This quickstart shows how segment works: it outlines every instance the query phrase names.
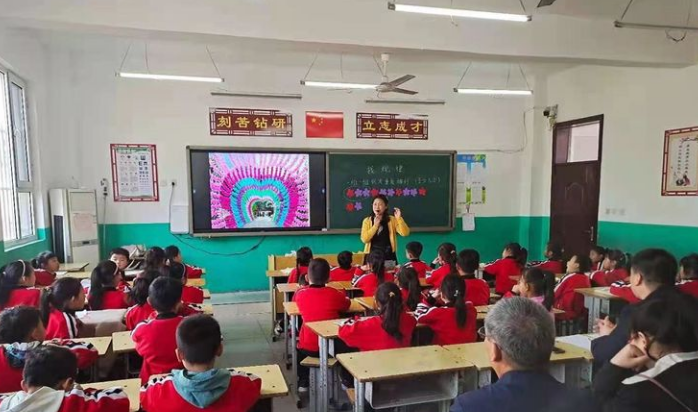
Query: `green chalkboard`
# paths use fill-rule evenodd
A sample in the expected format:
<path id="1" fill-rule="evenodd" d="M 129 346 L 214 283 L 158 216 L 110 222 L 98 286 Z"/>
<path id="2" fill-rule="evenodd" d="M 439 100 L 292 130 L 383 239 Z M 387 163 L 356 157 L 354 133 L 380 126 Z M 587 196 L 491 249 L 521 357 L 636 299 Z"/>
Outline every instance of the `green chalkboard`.
<path id="1" fill-rule="evenodd" d="M 437 152 L 420 154 L 410 153 L 330 153 L 328 154 L 329 194 L 329 230 L 349 229 L 360 230 L 363 219 L 371 214 L 372 199 L 375 194 L 383 194 L 388 197 L 391 214 L 394 207 L 400 208 L 407 223 L 414 230 L 447 230 L 453 228 L 453 182 L 454 152 Z"/>

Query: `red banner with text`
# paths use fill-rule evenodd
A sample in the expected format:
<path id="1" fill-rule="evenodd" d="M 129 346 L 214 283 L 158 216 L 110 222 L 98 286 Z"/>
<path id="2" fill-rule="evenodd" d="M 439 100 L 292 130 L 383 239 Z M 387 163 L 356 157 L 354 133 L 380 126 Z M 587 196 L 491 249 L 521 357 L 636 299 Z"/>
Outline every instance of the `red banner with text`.
<path id="1" fill-rule="evenodd" d="M 380 139 L 405 139 L 428 140 L 428 121 L 427 116 L 412 116 L 396 114 L 368 113 L 357 113 L 357 138 Z"/>
<path id="2" fill-rule="evenodd" d="M 292 114 L 274 110 L 249 109 L 225 108 L 210 108 L 210 135 L 258 136 L 292 137 L 293 133 Z"/>

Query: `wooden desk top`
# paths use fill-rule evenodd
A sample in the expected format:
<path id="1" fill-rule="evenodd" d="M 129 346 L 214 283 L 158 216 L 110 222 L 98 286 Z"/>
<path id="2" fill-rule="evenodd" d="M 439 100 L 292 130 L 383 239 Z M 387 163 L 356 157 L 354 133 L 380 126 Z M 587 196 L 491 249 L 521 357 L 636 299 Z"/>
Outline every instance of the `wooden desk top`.
<path id="1" fill-rule="evenodd" d="M 283 302 L 283 306 L 286 313 L 290 316 L 300 316 L 301 314 L 299 310 L 296 302 Z M 356 299 L 352 299 L 350 308 L 344 313 L 364 313 L 366 310 Z"/>
<path id="2" fill-rule="evenodd" d="M 95 338 L 81 338 L 71 339 L 72 341 L 77 342 L 90 343 L 94 346 L 97 351 L 99 356 L 104 356 L 107 352 L 112 342 L 112 337 L 97 337 Z M 53 342 L 52 340 L 48 340 L 43 343 L 50 346 Z"/>
<path id="3" fill-rule="evenodd" d="M 122 332 L 117 332 L 113 333 L 112 338 L 113 346 L 113 350 L 115 354 L 122 353 L 131 352 L 135 351 L 135 344 L 131 338 L 131 331 L 124 331 Z"/>
<path id="4" fill-rule="evenodd" d="M 286 396 L 289 392 L 289 390 L 279 365 L 274 364 L 274 365 L 250 366 L 246 367 L 236 367 L 232 369 L 242 372 L 250 373 L 262 379 L 262 384 L 260 398 L 262 399 Z"/>
<path id="5" fill-rule="evenodd" d="M 74 263 L 66 263 L 60 264 L 59 269 L 59 271 L 75 272 L 79 272 L 84 271 L 84 269 L 90 264 L 87 262 L 76 262 Z"/>
<path id="6" fill-rule="evenodd" d="M 426 278 L 420 278 L 419 280 L 421 288 L 430 288 L 433 286 L 428 284 Z"/>
<path id="7" fill-rule="evenodd" d="M 360 298 L 355 298 L 356 301 L 367 309 L 370 310 L 376 310 L 377 308 L 376 302 L 374 297 L 358 297 Z"/>
<path id="8" fill-rule="evenodd" d="M 370 382 L 427 375 L 437 373 L 452 372 L 467 369 L 474 365 L 456 356 L 442 347 L 438 346 L 422 346 L 398 349 L 351 353 L 337 355 L 338 361 L 357 379 L 361 382 Z"/>
<path id="9" fill-rule="evenodd" d="M 587 296 L 594 297 L 602 299 L 611 300 L 618 300 L 623 298 L 610 294 L 610 287 L 597 287 L 593 288 L 576 289 L 575 292 Z"/>
<path id="10" fill-rule="evenodd" d="M 475 343 L 461 344 L 444 346 L 445 349 L 451 352 L 462 360 L 473 364 L 479 370 L 484 370 L 491 369 L 489 358 L 486 348 L 486 342 L 477 342 Z M 558 354 L 552 353 L 550 362 L 554 363 L 575 360 L 587 360 L 588 357 L 584 350 L 576 346 L 561 342 L 556 342 L 555 346 L 566 351 L 564 353 Z"/>
<path id="11" fill-rule="evenodd" d="M 266 276 L 269 277 L 288 277 L 290 273 L 291 269 L 285 269 L 281 270 L 267 270 L 266 272 Z"/>
<path id="12" fill-rule="evenodd" d="M 475 307 L 477 312 L 477 320 L 484 320 L 486 316 L 490 309 L 494 307 L 496 305 L 486 305 L 482 306 L 477 306 Z M 553 308 L 552 313 L 556 315 L 559 314 L 563 314 L 566 312 L 564 311 L 559 309 Z"/>
<path id="13" fill-rule="evenodd" d="M 140 408 L 140 379 L 136 378 L 137 379 L 129 379 L 85 384 L 81 386 L 86 389 L 97 389 L 102 390 L 117 387 L 123 388 L 129 399 L 130 403 L 130 412 L 137 412 Z"/>
<path id="14" fill-rule="evenodd" d="M 89 271 L 60 271 L 56 272 L 56 278 L 61 278 L 70 277 L 82 280 L 85 279 L 90 279 L 91 277 L 91 272 Z"/>
<path id="15" fill-rule="evenodd" d="M 202 287 L 206 285 L 206 280 L 202 278 L 195 278 L 193 279 L 187 279 L 187 281 L 186 285 L 189 286 Z"/>
<path id="16" fill-rule="evenodd" d="M 211 293 L 209 289 L 203 289 L 203 298 L 206 299 L 211 299 Z"/>
<path id="17" fill-rule="evenodd" d="M 318 336 L 329 339 L 333 339 L 338 337 L 339 323 L 344 321 L 346 319 L 335 319 L 331 320 L 322 321 L 306 323 L 306 326 L 316 333 Z"/>
<path id="18" fill-rule="evenodd" d="M 276 285 L 276 289 L 281 293 L 295 293 L 300 287 L 298 283 L 280 283 Z M 352 285 L 351 281 L 339 281 L 337 282 L 331 282 L 327 283 L 327 286 L 332 287 L 339 290 L 357 290 Z"/>

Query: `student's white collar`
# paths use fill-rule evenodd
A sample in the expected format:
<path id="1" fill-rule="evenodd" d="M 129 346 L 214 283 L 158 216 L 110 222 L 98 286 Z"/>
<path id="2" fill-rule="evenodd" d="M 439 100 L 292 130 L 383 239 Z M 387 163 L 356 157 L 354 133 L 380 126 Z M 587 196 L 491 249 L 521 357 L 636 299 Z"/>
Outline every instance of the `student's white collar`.
<path id="1" fill-rule="evenodd" d="M 698 351 L 694 352 L 677 353 L 664 356 L 656 362 L 655 366 L 644 372 L 626 379 L 621 383 L 629 385 L 646 381 L 650 378 L 655 378 L 673 366 L 686 361 L 689 361 L 698 359 Z"/>

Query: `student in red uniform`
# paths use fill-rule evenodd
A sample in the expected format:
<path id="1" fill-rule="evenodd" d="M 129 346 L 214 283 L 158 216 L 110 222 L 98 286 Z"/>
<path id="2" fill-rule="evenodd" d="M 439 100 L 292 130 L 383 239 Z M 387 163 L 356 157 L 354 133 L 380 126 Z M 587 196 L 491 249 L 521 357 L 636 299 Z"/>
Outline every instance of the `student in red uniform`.
<path id="1" fill-rule="evenodd" d="M 145 255 L 144 260 L 144 270 L 156 270 L 162 272 L 164 267 L 166 266 L 167 260 L 165 252 L 162 248 L 156 246 L 148 249 Z"/>
<path id="2" fill-rule="evenodd" d="M 307 276 L 308 270 L 308 266 L 310 262 L 313 258 L 313 254 L 312 250 L 308 247 L 302 247 L 296 251 L 296 265 L 294 269 L 290 272 L 288 279 L 288 283 L 298 283 L 303 286 L 308 284 Z"/>
<path id="3" fill-rule="evenodd" d="M 128 412 L 130 408 L 129 398 L 122 388 L 117 387 L 103 390 L 83 390 L 80 386 L 75 384 L 78 367 L 78 358 L 69 350 L 61 347 L 46 345 L 33 350 L 28 356 L 25 364 L 21 386 L 21 391 L 0 398 L 0 411 L 19 412 Z"/>
<path id="4" fill-rule="evenodd" d="M 169 265 L 168 272 L 168 276 L 183 283 L 182 301 L 187 304 L 202 304 L 204 300 L 204 293 L 202 288 L 191 286 L 187 286 L 186 267 L 181 263 L 177 262 L 173 262 Z"/>
<path id="5" fill-rule="evenodd" d="M 554 293 L 556 280 L 555 275 L 551 272 L 542 270 L 538 267 L 526 269 L 519 280 L 518 289 L 519 296 L 527 298 L 541 304 L 549 311 L 551 311 L 554 303 L 555 297 Z"/>
<path id="6" fill-rule="evenodd" d="M 367 256 L 367 265 L 364 266 L 369 272 L 361 275 L 353 281 L 353 286 L 362 290 L 364 296 L 371 296 L 375 295 L 377 288 L 385 282 L 394 282 L 394 276 L 387 274 L 386 275 L 384 253 L 379 250 L 374 250 Z"/>
<path id="7" fill-rule="evenodd" d="M 313 259 L 309 265 L 308 272 L 309 286 L 301 288 L 294 294 L 293 300 L 297 303 L 303 322 L 299 336 L 298 348 L 299 354 L 298 359 L 299 363 L 297 367 L 299 392 L 303 388 L 307 389 L 309 385 L 309 369 L 299 364 L 306 356 L 319 357 L 318 336 L 306 326 L 306 323 L 340 318 L 341 313 L 347 310 L 351 303 L 342 291 L 326 286 L 330 273 L 330 265 L 325 259 Z"/>
<path id="8" fill-rule="evenodd" d="M 480 261 L 479 253 L 473 249 L 463 249 L 458 255 L 456 265 L 459 276 L 465 280 L 466 290 L 465 300 L 470 302 L 475 306 L 483 306 L 489 304 L 490 296 L 490 288 L 485 280 L 476 278 L 475 274 L 479 267 Z"/>
<path id="9" fill-rule="evenodd" d="M 176 354 L 183 364 L 185 369 L 178 369 L 167 375 L 153 378 L 140 389 L 141 408 L 145 412 L 247 412 L 252 408 L 260 397 L 261 379 L 253 375 L 231 369 L 220 369 L 215 367 L 215 360 L 223 354 L 222 336 L 219 324 L 213 317 L 202 315 L 190 317 L 183 321 L 177 329 L 177 345 Z"/>
<path id="10" fill-rule="evenodd" d="M 423 245 L 419 242 L 413 241 L 406 244 L 406 255 L 409 261 L 402 267 L 410 267 L 414 268 L 418 275 L 418 279 L 422 279 L 426 278 L 427 272 L 430 268 L 426 263 L 420 260 L 421 255 L 423 251 Z"/>
<path id="11" fill-rule="evenodd" d="M 486 266 L 484 269 L 485 274 L 495 278 L 495 292 L 501 296 L 511 291 L 514 286 L 518 283 L 518 278 L 521 274 L 522 270 L 525 266 L 528 254 L 526 249 L 521 247 L 518 243 L 511 243 L 506 245 L 502 253 L 502 258 Z"/>
<path id="12" fill-rule="evenodd" d="M 441 266 L 437 269 L 433 271 L 427 276 L 426 280 L 429 285 L 433 286 L 434 289 L 439 289 L 442 281 L 448 274 L 457 275 L 458 273 L 456 267 L 457 254 L 455 245 L 447 242 L 440 245 L 437 252 L 438 258 L 438 262 Z"/>
<path id="13" fill-rule="evenodd" d="M 676 283 L 676 288 L 682 292 L 698 298 L 698 254 L 692 254 L 684 257 L 680 260 L 678 281 Z M 632 291 L 629 283 L 621 281 L 619 281 L 612 284 L 610 288 L 610 293 L 620 297 L 630 303 L 637 303 L 641 301 Z"/>
<path id="14" fill-rule="evenodd" d="M 123 248 L 115 248 L 110 251 L 110 260 L 116 263 L 120 271 L 121 271 L 125 274 L 130 262 L 130 255 L 129 251 Z"/>
<path id="15" fill-rule="evenodd" d="M 182 364 L 175 355 L 176 343 L 176 329 L 183 320 L 182 316 L 177 315 L 181 302 L 182 284 L 173 278 L 159 277 L 150 285 L 148 302 L 157 312 L 156 318 L 137 324 L 131 334 L 137 352 L 143 359 L 140 375 L 142 383 L 147 382 L 151 375 L 168 373 L 177 368 L 181 368 Z"/>
<path id="16" fill-rule="evenodd" d="M 14 392 L 21 390 L 22 371 L 28 354 L 33 350 L 42 345 L 47 338 L 39 309 L 27 306 L 18 306 L 4 311 L 0 316 L 0 378 L 0 393 Z M 67 340 L 51 341 L 51 345 L 66 347 L 78 356 L 78 368 L 85 369 L 98 360 L 98 353 L 92 344 Z"/>
<path id="17" fill-rule="evenodd" d="M 124 291 L 118 289 L 118 285 L 123 281 L 122 274 L 117 265 L 112 261 L 107 260 L 99 263 L 93 270 L 91 276 L 91 284 L 88 297 L 88 302 L 91 310 L 120 309 L 127 309 L 129 306 L 128 294 Z"/>
<path id="18" fill-rule="evenodd" d="M 79 321 L 75 315 L 76 311 L 83 310 L 85 305 L 85 293 L 79 279 L 67 277 L 59 279 L 50 287 L 45 290 L 42 296 L 41 304 L 42 320 L 46 328 L 46 339 L 73 339 L 81 336 L 82 322 Z"/>
<path id="19" fill-rule="evenodd" d="M 591 260 L 592 264 L 592 272 L 594 272 L 602 270 L 603 260 L 604 262 L 607 252 L 607 251 L 603 246 L 596 245 L 591 248 L 589 256 Z"/>
<path id="20" fill-rule="evenodd" d="M 180 250 L 177 246 L 171 245 L 164 249 L 165 255 L 168 262 L 167 264 L 172 264 L 170 263 L 175 262 L 183 264 L 186 269 L 186 276 L 188 279 L 201 278 L 203 274 L 203 270 L 200 268 L 186 264 L 184 264 L 182 255 Z"/>
<path id="21" fill-rule="evenodd" d="M 546 246 L 545 256 L 546 260 L 542 262 L 535 262 L 529 266 L 533 267 L 537 267 L 542 270 L 550 272 L 554 274 L 561 274 L 565 272 L 563 257 L 563 246 L 557 242 L 549 241 Z"/>
<path id="22" fill-rule="evenodd" d="M 420 303 L 415 314 L 418 323 L 429 326 L 434 333 L 432 344 L 437 345 L 445 345 L 476 342 L 477 338 L 477 312 L 472 303 L 465 301 L 466 287 L 464 279 L 456 275 L 448 275 L 443 279 L 440 289 L 440 295 L 445 305 L 430 307 L 424 303 Z"/>
<path id="23" fill-rule="evenodd" d="M 59 269 L 60 263 L 56 254 L 50 251 L 44 251 L 30 262 L 35 270 L 36 281 L 35 286 L 50 286 L 56 278 L 56 273 Z"/>
<path id="24" fill-rule="evenodd" d="M 341 251 L 337 256 L 338 267 L 331 269 L 329 281 L 333 282 L 346 281 L 352 281 L 357 268 L 353 264 L 353 256 L 352 252 L 348 251 Z"/>
<path id="25" fill-rule="evenodd" d="M 620 250 L 614 249 L 612 250 L 608 250 L 602 266 L 602 270 L 593 273 L 590 277 L 591 282 L 594 287 L 605 287 L 620 281 L 627 282 L 629 277 L 628 266 L 631 258 Z"/>
<path id="26" fill-rule="evenodd" d="M 378 307 L 379 315 L 375 316 L 351 319 L 344 323 L 339 329 L 339 338 L 348 346 L 365 351 L 400 348 L 410 346 L 413 331 L 416 326 L 416 319 L 403 310 L 403 304 L 399 288 L 393 283 L 383 283 L 377 289 L 375 299 Z"/>
<path id="27" fill-rule="evenodd" d="M 563 320 L 576 319 L 586 316 L 587 311 L 584 305 L 584 296 L 574 291 L 577 289 L 592 287 L 589 278 L 586 274 L 590 269 L 591 265 L 591 261 L 589 257 L 585 255 L 575 255 L 567 262 L 567 273 L 554 288 L 554 308 L 565 311 L 565 313 L 557 316 L 557 318 Z"/>
<path id="28" fill-rule="evenodd" d="M 405 309 L 410 312 L 414 312 L 421 301 L 423 297 L 417 271 L 412 267 L 403 266 L 399 271 L 397 279 Z"/>
<path id="29" fill-rule="evenodd" d="M 40 304 L 41 290 L 34 287 L 36 278 L 34 274 L 34 270 L 28 262 L 22 260 L 18 260 L 0 268 L 0 311 L 4 309 L 22 305 L 32 306 L 38 308 Z"/>

